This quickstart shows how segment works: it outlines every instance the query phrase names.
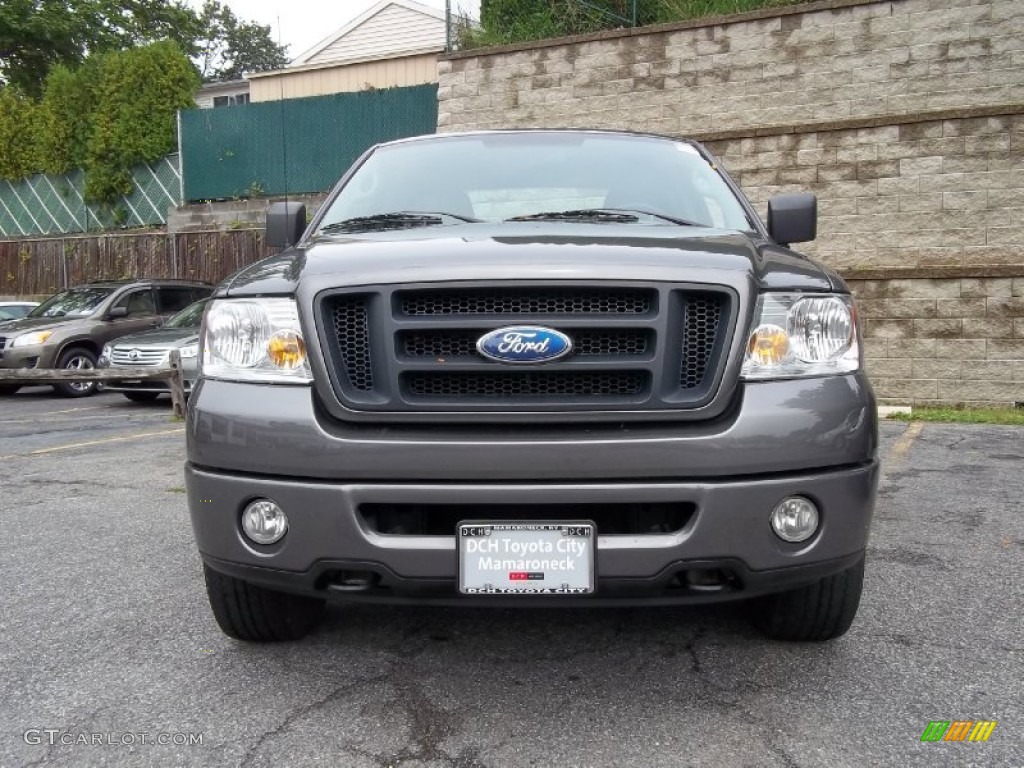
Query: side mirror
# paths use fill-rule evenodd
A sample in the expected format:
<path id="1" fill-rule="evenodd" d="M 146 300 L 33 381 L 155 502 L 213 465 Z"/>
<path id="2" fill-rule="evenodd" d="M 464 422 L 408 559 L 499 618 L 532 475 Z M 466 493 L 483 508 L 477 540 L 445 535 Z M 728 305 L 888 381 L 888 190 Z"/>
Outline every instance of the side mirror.
<path id="1" fill-rule="evenodd" d="M 768 201 L 768 230 L 773 239 L 781 245 L 811 241 L 816 238 L 817 216 L 817 200 L 815 195 L 807 193 L 776 195 Z"/>
<path id="2" fill-rule="evenodd" d="M 122 306 L 118 306 L 109 310 L 108 315 L 108 319 L 116 319 L 125 317 L 128 315 L 128 311 L 126 307 Z"/>
<path id="3" fill-rule="evenodd" d="M 304 203 L 294 202 L 276 202 L 269 205 L 266 217 L 266 231 L 265 242 L 267 246 L 285 248 L 298 243 L 306 227 L 306 209 Z"/>

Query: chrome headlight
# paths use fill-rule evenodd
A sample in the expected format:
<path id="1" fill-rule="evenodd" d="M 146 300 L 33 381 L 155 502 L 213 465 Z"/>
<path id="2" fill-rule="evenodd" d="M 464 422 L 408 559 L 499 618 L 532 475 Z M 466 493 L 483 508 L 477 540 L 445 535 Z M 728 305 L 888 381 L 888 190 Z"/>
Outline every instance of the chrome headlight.
<path id="1" fill-rule="evenodd" d="M 112 354 L 113 348 L 113 344 L 106 344 L 103 348 L 101 353 L 101 357 L 106 358 L 109 360 Z"/>
<path id="2" fill-rule="evenodd" d="M 860 354 L 856 310 L 852 298 L 847 295 L 817 295 L 768 293 L 759 296 L 742 369 L 743 379 L 754 380 L 849 373 L 860 369 Z"/>
<path id="3" fill-rule="evenodd" d="M 253 299 L 224 299 L 213 301 L 207 308 L 203 324 L 201 359 L 202 373 L 205 378 L 245 381 L 306 384 L 312 381 L 295 301 L 290 298 L 257 298 Z"/>
<path id="4" fill-rule="evenodd" d="M 54 331 L 50 330 L 27 333 L 21 335 L 14 338 L 10 346 L 12 347 L 33 346 L 40 345 L 44 343 L 53 335 Z"/>
<path id="5" fill-rule="evenodd" d="M 198 357 L 198 344 L 191 344 L 179 348 L 179 357 L 182 359 L 190 359 Z"/>

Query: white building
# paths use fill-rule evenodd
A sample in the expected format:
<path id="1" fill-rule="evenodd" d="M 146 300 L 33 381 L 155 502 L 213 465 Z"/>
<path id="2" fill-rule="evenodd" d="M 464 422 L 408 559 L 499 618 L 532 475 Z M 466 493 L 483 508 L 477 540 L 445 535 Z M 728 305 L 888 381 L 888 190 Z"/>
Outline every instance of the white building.
<path id="1" fill-rule="evenodd" d="M 437 81 L 437 58 L 446 48 L 446 25 L 444 12 L 410 0 L 382 0 L 365 12 L 294 59 L 288 67 L 282 70 L 247 75 L 251 101 L 258 102 L 400 86 L 418 85 Z"/>

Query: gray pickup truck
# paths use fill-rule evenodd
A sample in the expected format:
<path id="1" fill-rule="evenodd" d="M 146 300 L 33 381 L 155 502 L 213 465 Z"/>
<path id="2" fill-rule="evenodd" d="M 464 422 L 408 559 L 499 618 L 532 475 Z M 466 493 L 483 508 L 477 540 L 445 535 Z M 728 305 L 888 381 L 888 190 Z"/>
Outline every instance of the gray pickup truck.
<path id="1" fill-rule="evenodd" d="M 419 137 L 376 146 L 357 159 L 308 225 L 302 205 L 276 202 L 268 212 L 267 239 L 285 250 L 239 272 L 220 285 L 204 317 L 200 377 L 189 406 L 187 484 L 192 521 L 214 616 L 227 635 L 250 641 L 298 639 L 314 628 L 328 599 L 494 606 L 666 605 L 742 599 L 753 621 L 772 639 L 827 640 L 844 634 L 857 612 L 878 475 L 876 407 L 864 369 L 855 305 L 841 277 L 788 248 L 816 235 L 816 198 L 782 194 L 769 201 L 766 227 L 728 175 L 699 144 L 665 137 L 601 131 L 503 131 Z"/>

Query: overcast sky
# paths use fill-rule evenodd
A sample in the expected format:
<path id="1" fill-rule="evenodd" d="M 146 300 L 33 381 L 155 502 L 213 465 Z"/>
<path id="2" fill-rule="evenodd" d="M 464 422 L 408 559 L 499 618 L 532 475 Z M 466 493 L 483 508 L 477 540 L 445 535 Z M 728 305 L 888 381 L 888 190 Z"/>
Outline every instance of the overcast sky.
<path id="1" fill-rule="evenodd" d="M 220 0 L 230 7 L 238 18 L 270 26 L 275 41 L 280 31 L 280 41 L 288 47 L 288 57 L 294 58 L 341 27 L 367 9 L 376 4 L 380 0 Z M 453 9 L 463 9 L 478 17 L 479 0 L 452 0 Z M 443 10 L 445 6 L 445 0 L 417 0 L 425 5 L 430 5 Z M 202 0 L 188 0 L 196 8 L 202 7 Z"/>

